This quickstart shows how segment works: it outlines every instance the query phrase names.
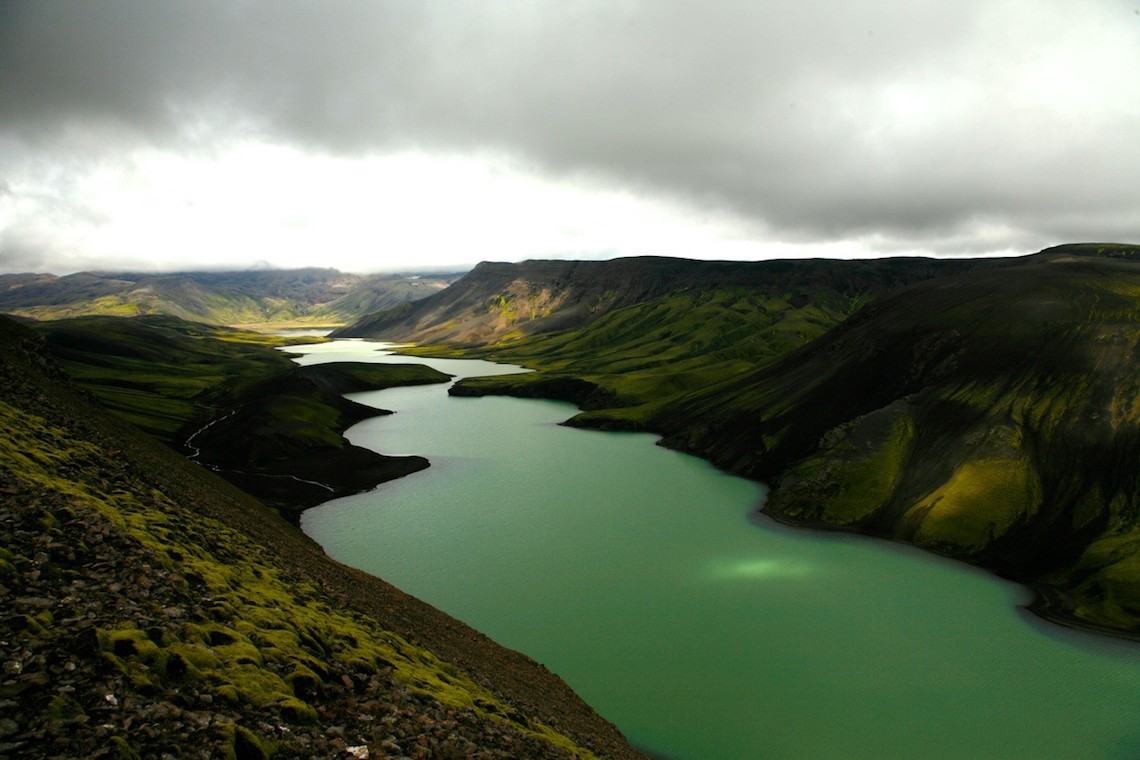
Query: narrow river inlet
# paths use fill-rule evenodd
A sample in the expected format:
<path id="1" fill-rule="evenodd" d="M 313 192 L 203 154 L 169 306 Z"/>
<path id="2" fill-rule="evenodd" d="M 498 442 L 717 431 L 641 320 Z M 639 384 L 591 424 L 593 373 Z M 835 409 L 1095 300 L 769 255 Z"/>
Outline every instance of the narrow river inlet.
<path id="1" fill-rule="evenodd" d="M 889 542 L 782 527 L 754 514 L 766 495 L 762 485 L 721 473 L 704 461 L 655 446 L 653 436 L 585 431 L 557 426 L 576 411 L 566 403 L 506 398 L 453 398 L 438 384 L 351 395 L 354 400 L 397 412 L 360 423 L 347 433 L 351 442 L 386 454 L 427 456 L 430 468 L 356 496 L 328 502 L 303 514 L 302 527 L 336 559 L 379 576 L 548 666 L 641 748 L 665 757 L 692 760 L 765 757 L 1123 758 L 1140 756 L 1140 646 L 1042 623 L 1019 608 L 1031 597 L 1025 589 L 961 564 Z M 420 359 L 392 355 L 372 341 L 337 341 L 289 348 L 302 364 L 342 360 L 426 364 L 458 376 L 521 371 L 478 361 Z"/>

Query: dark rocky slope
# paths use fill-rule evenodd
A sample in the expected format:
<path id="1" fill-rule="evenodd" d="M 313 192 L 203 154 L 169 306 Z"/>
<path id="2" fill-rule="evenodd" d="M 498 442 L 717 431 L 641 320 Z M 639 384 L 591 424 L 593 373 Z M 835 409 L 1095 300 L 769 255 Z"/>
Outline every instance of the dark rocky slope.
<path id="1" fill-rule="evenodd" d="M 833 526 L 896 538 L 981 565 L 1035 586 L 1042 594 L 1038 611 L 1060 619 L 1140 637 L 1140 534 L 1136 462 L 1140 456 L 1140 354 L 1140 263 L 1133 249 L 1120 248 L 1117 256 L 1095 255 L 1081 249 L 1047 251 L 1008 268 L 953 276 L 914 285 L 864 310 L 809 346 L 717 393 L 696 393 L 664 410 L 657 421 L 668 445 L 702 454 L 729 470 L 775 482 L 766 512 L 789 521 Z"/>
<path id="2" fill-rule="evenodd" d="M 34 332 L 0 319 L 0 413 L 5 434 L 0 440 L 0 661 L 0 755 L 71 757 L 365 757 L 497 757 L 636 756 L 621 736 L 544 668 L 375 578 L 330 561 L 312 541 L 248 496 L 95 406 L 54 366 Z"/>

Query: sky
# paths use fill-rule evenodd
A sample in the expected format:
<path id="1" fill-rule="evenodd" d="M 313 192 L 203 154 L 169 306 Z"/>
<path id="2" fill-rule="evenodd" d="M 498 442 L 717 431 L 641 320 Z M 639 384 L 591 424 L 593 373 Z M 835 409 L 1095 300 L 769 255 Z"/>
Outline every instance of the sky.
<path id="1" fill-rule="evenodd" d="M 459 270 L 479 261 L 664 255 L 707 259 L 1024 254 L 1061 242 L 1140 242 L 1140 0 L 558 0 L 120 1 L 6 0 L 0 4 L 0 273 L 329 266 L 349 272 Z"/>

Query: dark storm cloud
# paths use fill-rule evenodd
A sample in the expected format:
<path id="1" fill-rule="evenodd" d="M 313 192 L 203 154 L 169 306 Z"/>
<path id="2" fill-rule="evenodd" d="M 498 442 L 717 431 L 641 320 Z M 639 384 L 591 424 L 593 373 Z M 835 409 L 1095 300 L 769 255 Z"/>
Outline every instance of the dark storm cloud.
<path id="1" fill-rule="evenodd" d="M 58 3 L 6 3 L 0 17 L 0 126 L 32 143 L 93 129 L 166 143 L 239 124 L 317 149 L 344 152 L 405 148 L 504 151 L 557 176 L 600 175 L 632 187 L 732 209 L 785 240 L 826 240 L 878 235 L 888 247 L 970 239 L 969 229 L 992 228 L 1012 247 L 1052 236 L 1140 238 L 1131 180 L 1140 168 L 1135 139 L 1140 122 L 1135 73 L 1120 76 L 1116 97 L 1103 97 L 1103 71 L 1140 64 L 1138 54 L 1093 66 L 1098 51 L 1140 47 L 1140 19 L 1126 2 L 1046 3 L 869 0 L 865 2 L 584 2 L 536 3 L 310 2 Z M 1110 28 L 1118 37 L 1081 40 L 1084 29 Z M 1039 67 L 1042 91 L 1032 90 Z"/>

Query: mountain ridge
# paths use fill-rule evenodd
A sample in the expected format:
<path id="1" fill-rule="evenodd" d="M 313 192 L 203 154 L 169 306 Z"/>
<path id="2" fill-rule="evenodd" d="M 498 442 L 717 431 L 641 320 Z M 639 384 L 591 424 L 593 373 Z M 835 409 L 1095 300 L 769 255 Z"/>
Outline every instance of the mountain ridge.
<path id="1" fill-rule="evenodd" d="M 365 317 L 332 333 L 332 337 L 395 338 L 423 343 L 446 343 L 479 346 L 583 326 L 618 309 L 680 292 L 713 290 L 731 287 L 769 294 L 785 292 L 793 303 L 802 305 L 823 289 L 854 299 L 866 298 L 902 284 L 943 272 L 995 265 L 992 261 L 913 258 L 851 261 L 827 260 L 785 260 L 754 262 L 703 261 L 660 257 L 637 257 L 603 261 L 525 261 L 520 263 L 482 262 L 448 288 L 427 298 Z"/>
<path id="2" fill-rule="evenodd" d="M 30 273 L 0 275 L 0 312 L 36 319 L 50 319 L 94 315 L 129 316 L 164 314 L 211 324 L 309 323 L 334 325 L 349 322 L 372 310 L 389 307 L 430 294 L 448 285 L 457 275 L 350 274 L 326 267 L 282 270 L 255 270 L 149 273 L 115 272 L 81 272 L 63 276 Z"/>

